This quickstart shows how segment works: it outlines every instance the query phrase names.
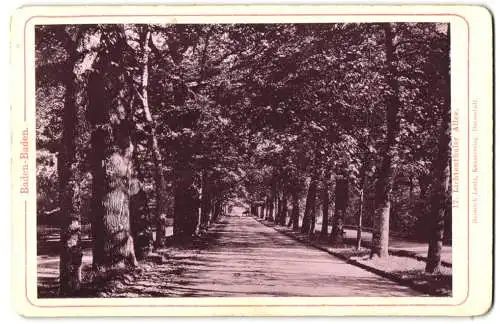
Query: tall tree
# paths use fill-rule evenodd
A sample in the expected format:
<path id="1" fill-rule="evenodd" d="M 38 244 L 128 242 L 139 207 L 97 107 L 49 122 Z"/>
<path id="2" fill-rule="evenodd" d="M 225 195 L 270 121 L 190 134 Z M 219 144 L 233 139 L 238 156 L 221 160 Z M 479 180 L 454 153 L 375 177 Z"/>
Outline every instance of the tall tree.
<path id="1" fill-rule="evenodd" d="M 292 209 L 291 218 L 292 226 L 293 230 L 298 230 L 299 228 L 299 219 L 300 215 L 299 206 L 299 195 L 298 190 L 293 190 L 292 193 Z"/>
<path id="2" fill-rule="evenodd" d="M 310 182 L 306 200 L 306 205 L 303 219 L 302 223 L 301 232 L 306 233 L 310 233 L 314 231 L 315 221 L 316 204 L 317 190 L 319 178 L 319 175 L 317 171 L 313 171 L 313 174 Z"/>
<path id="3" fill-rule="evenodd" d="M 400 109 L 400 105 L 398 85 L 396 69 L 393 27 L 391 23 L 384 23 L 382 26 L 384 32 L 385 60 L 385 77 L 388 89 L 385 94 L 386 130 L 387 128 L 385 143 L 382 153 L 382 160 L 381 165 L 378 170 L 376 189 L 374 224 L 372 247 L 372 256 L 388 257 L 389 235 L 389 226 L 391 203 L 391 194 L 393 187 L 395 168 L 395 164 L 397 160 L 400 123 L 398 114 Z"/>
<path id="4" fill-rule="evenodd" d="M 322 205 L 322 210 L 323 214 L 322 223 L 321 236 L 324 238 L 328 237 L 329 212 L 329 208 L 330 202 L 329 193 L 330 179 L 331 175 L 328 169 L 325 173 L 323 180 Z"/>
<path id="5" fill-rule="evenodd" d="M 176 241 L 183 241 L 190 240 L 195 233 L 198 225 L 198 212 L 199 204 L 198 193 L 195 187 L 195 175 L 193 170 L 186 165 L 182 166 L 179 163 L 176 168 L 176 177 L 174 203 L 174 237 Z M 219 202 L 215 203 L 214 217 L 216 220 L 220 212 L 220 206 Z"/>
<path id="6" fill-rule="evenodd" d="M 150 137 L 149 141 L 155 167 L 155 195 L 157 208 L 156 209 L 156 235 L 155 246 L 160 247 L 164 246 L 164 240 L 166 236 L 167 202 L 166 201 L 166 182 L 163 170 L 163 158 L 159 146 L 156 131 L 157 126 L 152 117 L 150 109 L 150 105 L 148 89 L 150 69 L 149 68 L 149 59 L 151 51 L 150 43 L 152 42 L 151 37 L 151 32 L 148 24 L 140 26 L 142 56 L 141 61 L 142 65 L 141 86 L 141 100 L 145 119 L 148 124 L 148 129 L 150 133 Z"/>
<path id="7" fill-rule="evenodd" d="M 449 185 L 450 179 L 450 161 L 451 151 L 450 144 L 451 134 L 450 123 L 451 119 L 450 112 L 451 108 L 450 87 L 450 24 L 448 24 L 445 39 L 445 45 L 440 56 L 442 62 L 439 66 L 441 67 L 436 86 L 442 94 L 442 104 L 439 106 L 441 118 L 440 134 L 438 144 L 439 150 L 433 164 L 433 177 L 434 175 L 433 191 L 431 203 L 431 214 L 434 218 L 431 229 L 426 267 L 425 270 L 430 273 L 439 272 L 441 264 L 441 254 L 443 242 L 445 217 L 450 201 Z"/>
<path id="8" fill-rule="evenodd" d="M 103 41 L 103 49 L 89 77 L 87 89 L 88 97 L 88 119 L 93 128 L 91 142 L 92 148 L 91 165 L 93 173 L 93 195 L 94 205 L 93 211 L 94 217 L 92 225 L 94 237 L 94 266 L 101 270 L 117 267 L 122 267 L 128 264 L 137 266 L 133 240 L 130 229 L 130 194 L 129 190 L 133 165 L 132 161 L 134 147 L 131 140 L 131 134 L 133 130 L 125 102 L 127 93 L 125 85 L 127 80 L 123 77 L 122 61 L 126 43 L 122 27 L 105 29 L 106 37 Z"/>
<path id="9" fill-rule="evenodd" d="M 335 208 L 332 229 L 331 234 L 331 238 L 334 243 L 339 244 L 343 243 L 344 235 L 344 225 L 346 212 L 348 204 L 349 194 L 349 184 L 348 179 L 345 174 L 343 175 L 341 174 L 336 176 L 335 193 Z"/>
<path id="10" fill-rule="evenodd" d="M 60 293 L 65 296 L 72 296 L 79 290 L 81 283 L 82 248 L 81 239 L 81 215 L 74 207 L 76 203 L 73 199 L 75 194 L 75 177 L 77 173 L 75 167 L 76 140 L 77 120 L 81 94 L 78 90 L 82 83 L 81 77 L 75 73 L 75 66 L 79 58 L 78 48 L 81 40 L 81 31 L 77 30 L 73 37 L 67 33 L 64 26 L 60 26 L 54 31 L 64 39 L 64 48 L 67 54 L 64 72 L 61 77 L 65 88 L 64 106 L 62 123 L 63 125 L 61 149 L 58 158 L 59 199 L 60 211 L 63 216 L 63 221 L 61 235 L 60 274 L 59 278 L 60 286 Z"/>
<path id="11" fill-rule="evenodd" d="M 284 187 L 282 194 L 282 207 L 280 216 L 279 221 L 279 225 L 285 226 L 286 224 L 286 220 L 288 213 L 288 194 L 285 188 Z"/>
<path id="12" fill-rule="evenodd" d="M 202 189 L 201 198 L 201 205 L 200 226 L 202 230 L 206 229 L 208 227 L 210 219 L 210 189 L 208 175 L 208 170 L 204 169 L 201 176 L 201 191 Z"/>

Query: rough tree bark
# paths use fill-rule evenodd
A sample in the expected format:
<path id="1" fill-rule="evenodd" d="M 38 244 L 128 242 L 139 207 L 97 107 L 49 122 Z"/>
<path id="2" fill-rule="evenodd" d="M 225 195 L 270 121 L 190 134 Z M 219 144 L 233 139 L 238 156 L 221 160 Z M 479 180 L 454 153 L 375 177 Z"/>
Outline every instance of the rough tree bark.
<path id="1" fill-rule="evenodd" d="M 75 182 L 74 175 L 76 124 L 77 126 L 77 109 L 78 109 L 76 88 L 80 86 L 77 77 L 73 71 L 77 59 L 76 44 L 72 42 L 66 45 L 69 56 L 68 61 L 68 70 L 65 74 L 65 96 L 63 118 L 62 143 L 58 158 L 59 200 L 60 211 L 63 218 L 61 229 L 60 278 L 60 296 L 72 296 L 80 289 L 81 281 L 82 248 L 81 243 L 81 225 L 80 214 L 73 208 L 74 204 L 73 199 L 75 193 L 74 188 Z"/>
<path id="2" fill-rule="evenodd" d="M 286 224 L 286 220 L 288 212 L 288 194 L 285 189 L 283 189 L 282 204 L 281 212 L 280 216 L 279 225 L 285 226 Z"/>
<path id="3" fill-rule="evenodd" d="M 317 171 L 315 170 L 313 173 L 309 186 L 308 193 L 306 199 L 306 205 L 303 218 L 301 230 L 302 233 L 310 233 L 314 228 L 314 218 L 316 201 L 316 194 L 319 176 Z"/>
<path id="4" fill-rule="evenodd" d="M 250 215 L 254 217 L 256 217 L 258 214 L 258 205 L 257 205 L 254 203 L 252 203 L 251 208 Z"/>
<path id="5" fill-rule="evenodd" d="M 315 231 L 317 216 L 318 205 L 317 201 L 318 197 L 317 192 L 317 185 L 316 188 L 316 193 L 313 197 L 313 199 L 311 205 L 311 224 L 309 232 L 309 235 L 312 236 L 314 235 Z"/>
<path id="6" fill-rule="evenodd" d="M 288 220 L 287 227 L 291 227 L 293 222 L 293 219 L 291 215 L 290 216 Z M 292 207 L 293 205 L 293 197 L 292 199 Z M 293 208 L 292 211 L 293 213 Z"/>
<path id="7" fill-rule="evenodd" d="M 180 163 L 177 167 L 176 182 L 174 200 L 174 240 L 179 241 L 185 241 L 190 240 L 192 236 L 196 233 L 196 229 L 198 224 L 198 211 L 199 205 L 198 192 L 194 186 L 194 171 L 186 168 Z M 216 205 L 216 213 L 218 212 L 218 208 Z"/>
<path id="8" fill-rule="evenodd" d="M 149 58 L 151 51 L 149 44 L 151 40 L 151 33 L 148 26 L 143 26 L 144 29 L 142 37 L 142 67 L 141 90 L 140 98 L 141 98 L 143 108 L 144 116 L 148 125 L 148 129 L 150 133 L 149 143 L 152 154 L 155 167 L 155 192 L 157 209 L 156 207 L 156 235 L 155 246 L 156 248 L 164 246 L 164 242 L 166 235 L 167 203 L 166 198 L 166 183 L 163 171 L 163 158 L 158 143 L 156 132 L 156 125 L 153 119 L 150 111 L 149 102 L 148 86 L 149 80 Z"/>
<path id="9" fill-rule="evenodd" d="M 206 229 L 208 227 L 210 220 L 210 194 L 208 177 L 207 172 L 206 170 L 203 170 L 202 175 L 201 183 L 202 187 L 201 208 L 200 226 L 202 230 Z"/>
<path id="10" fill-rule="evenodd" d="M 432 199 L 431 204 L 431 214 L 434 218 L 430 236 L 427 260 L 425 271 L 429 273 L 439 272 L 441 264 L 441 253 L 443 241 L 445 222 L 445 215 L 450 203 L 448 199 L 449 192 L 448 192 L 450 177 L 450 158 L 451 154 L 450 141 L 451 136 L 450 121 L 450 86 L 449 66 L 450 68 L 449 56 L 447 55 L 442 65 L 443 69 L 442 73 L 444 77 L 443 88 L 444 101 L 441 110 L 441 120 L 440 135 L 438 145 L 438 151 L 439 153 L 434 162 L 433 169 L 434 178 Z M 444 52 L 449 53 L 450 27 L 448 23 L 447 36 L 447 46 Z"/>
<path id="11" fill-rule="evenodd" d="M 414 190 L 414 183 L 413 176 L 410 175 L 409 178 L 409 206 L 412 207 L 413 205 L 414 198 L 413 194 Z"/>
<path id="12" fill-rule="evenodd" d="M 260 218 L 263 219 L 265 218 L 265 202 L 263 202 L 260 207 Z"/>
<path id="13" fill-rule="evenodd" d="M 362 185 L 360 195 L 360 202 L 358 218 L 357 223 L 357 232 L 356 245 L 356 249 L 359 250 L 361 249 L 362 237 L 362 233 L 363 215 L 364 211 L 365 193 L 367 187 L 368 179 L 365 166 L 363 165 L 362 169 L 361 167 L 360 178 L 364 180 L 362 180 Z"/>
<path id="14" fill-rule="evenodd" d="M 348 194 L 349 187 L 348 184 L 348 178 L 344 175 L 339 175 L 336 177 L 335 194 L 335 208 L 332 227 L 331 236 L 331 240 L 336 244 L 342 244 L 344 237 L 344 224 L 345 216 L 348 204 L 349 195 Z"/>
<path id="15" fill-rule="evenodd" d="M 292 229 L 294 230 L 298 230 L 299 228 L 299 218 L 300 214 L 299 207 L 299 193 L 297 190 L 293 190 L 292 193 L 292 212 L 291 216 L 292 224 Z"/>
<path id="16" fill-rule="evenodd" d="M 418 177 L 418 184 L 420 191 L 418 199 L 415 203 L 414 210 L 418 217 L 416 226 L 418 238 L 422 239 L 429 240 L 428 230 L 430 225 L 429 212 L 427 207 L 427 203 L 429 195 L 429 191 L 432 179 L 432 175 L 428 174 L 425 174 Z"/>
<path id="17" fill-rule="evenodd" d="M 310 224 L 310 213 L 312 197 L 311 197 L 313 190 L 313 183 L 312 178 L 309 184 L 307 193 L 306 198 L 306 202 L 302 219 L 301 232 L 303 233 L 307 233 L 309 232 Z"/>
<path id="18" fill-rule="evenodd" d="M 270 199 L 269 202 L 269 214 L 268 219 L 269 221 L 273 221 L 274 219 L 274 199 Z"/>
<path id="19" fill-rule="evenodd" d="M 329 208 L 329 191 L 330 179 L 331 175 L 329 171 L 326 171 L 324 177 L 323 181 L 322 202 L 322 214 L 323 212 L 322 222 L 321 237 L 326 238 L 324 237 L 328 237 L 328 230 Z"/>
<path id="20" fill-rule="evenodd" d="M 429 187 L 431 182 L 431 178 L 430 175 L 426 175 L 428 174 L 424 175 L 423 175 L 418 178 L 418 181 L 420 189 L 419 199 L 423 201 L 426 199 Z"/>
<path id="21" fill-rule="evenodd" d="M 385 146 L 382 155 L 382 164 L 378 171 L 378 180 L 376 186 L 374 226 L 372 242 L 371 256 L 376 256 L 384 258 L 388 256 L 389 230 L 389 225 L 391 202 L 391 195 L 393 186 L 398 143 L 397 137 L 399 133 L 400 126 L 400 122 L 398 114 L 401 105 L 398 95 L 398 83 L 396 78 L 395 53 L 393 42 L 393 33 L 391 23 L 384 23 L 383 28 L 385 35 L 385 53 L 386 57 L 385 68 L 386 71 L 385 76 L 389 89 L 385 99 L 387 129 Z"/>
<path id="22" fill-rule="evenodd" d="M 93 267 L 94 270 L 103 270 L 101 266 L 104 264 L 104 243 L 105 239 L 104 218 L 104 210 L 103 201 L 106 183 L 105 178 L 105 170 L 102 165 L 106 152 L 106 144 L 101 136 L 102 131 L 95 124 L 95 128 L 92 133 L 91 140 L 92 151 L 90 154 L 90 164 L 92 176 L 92 190 L 91 211 L 92 219 L 91 217 L 92 245 Z M 100 105 L 96 103 L 97 107 L 95 108 L 99 109 Z M 96 98 L 95 101 L 102 101 Z"/>
<path id="23" fill-rule="evenodd" d="M 153 239 L 152 232 L 150 227 L 149 212 L 147 201 L 147 197 L 142 184 L 138 179 L 132 179 L 130 187 L 130 213 L 131 231 L 134 242 L 134 250 L 138 260 L 145 258 L 152 252 Z"/>
<path id="24" fill-rule="evenodd" d="M 150 209 L 148 203 L 148 197 L 144 189 L 144 183 L 145 175 L 141 167 L 139 152 L 136 148 L 133 155 L 133 162 L 135 166 L 129 189 L 130 195 L 130 213 L 131 231 L 134 242 L 134 250 L 138 259 L 142 259 L 148 256 L 152 251 L 154 243 Z M 133 104 L 134 98 L 131 98 L 130 111 L 133 111 Z"/>
<path id="25" fill-rule="evenodd" d="M 129 188 L 132 170 L 133 146 L 131 140 L 132 127 L 127 118 L 127 112 L 123 104 L 123 99 L 116 88 L 120 86 L 118 72 L 110 64 L 106 64 L 105 57 L 101 61 L 101 68 L 91 73 L 88 84 L 89 108 L 88 120 L 93 127 L 91 142 L 92 146 L 93 194 L 94 208 L 93 212 L 94 220 L 92 225 L 94 237 L 94 265 L 101 270 L 117 267 L 122 267 L 128 264 L 137 266 L 133 241 L 130 231 Z M 117 98 L 109 93 L 117 93 Z M 111 49 L 117 51 L 120 49 Z"/>
<path id="26" fill-rule="evenodd" d="M 282 196 L 280 192 L 277 193 L 276 203 L 277 207 L 276 214 L 274 221 L 274 222 L 277 226 L 280 222 L 283 209 L 283 203 Z"/>
<path id="27" fill-rule="evenodd" d="M 269 221 L 273 221 L 275 216 L 275 205 L 276 189 L 276 185 L 273 183 L 271 187 L 271 195 L 268 202 L 269 204 L 269 212 L 267 220 Z"/>
<path id="28" fill-rule="evenodd" d="M 213 223 L 217 222 L 222 212 L 222 201 L 219 199 L 221 198 L 215 198 L 213 201 L 213 207 L 212 218 L 211 222 Z"/>
<path id="29" fill-rule="evenodd" d="M 269 217 L 269 198 L 266 196 L 264 203 L 264 220 L 267 220 Z"/>
<path id="30" fill-rule="evenodd" d="M 282 190 L 281 186 L 279 186 L 277 191 L 275 200 L 277 206 L 276 215 L 274 219 L 275 224 L 279 224 L 281 215 L 282 215 L 282 207 L 283 209 L 282 201 L 283 203 L 280 193 Z"/>

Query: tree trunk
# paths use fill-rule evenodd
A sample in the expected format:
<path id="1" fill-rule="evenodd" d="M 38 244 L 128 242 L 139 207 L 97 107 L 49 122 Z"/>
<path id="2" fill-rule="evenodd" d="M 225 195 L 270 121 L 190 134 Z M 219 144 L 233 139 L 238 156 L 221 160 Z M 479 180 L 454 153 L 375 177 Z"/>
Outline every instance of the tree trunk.
<path id="1" fill-rule="evenodd" d="M 282 190 L 278 190 L 276 196 L 276 202 L 277 208 L 276 215 L 274 220 L 275 224 L 279 224 L 283 210 L 283 202 L 281 197 L 280 196 L 280 191 Z"/>
<path id="2" fill-rule="evenodd" d="M 279 210 L 277 215 L 276 224 L 281 225 L 286 225 L 286 217 L 287 199 L 285 189 L 286 188 L 282 187 L 281 192 L 281 194 L 279 194 Z"/>
<path id="3" fill-rule="evenodd" d="M 359 250 L 361 249 L 362 241 L 362 232 L 363 216 L 364 208 L 365 192 L 367 185 L 368 179 L 365 168 L 363 166 L 361 173 L 361 178 L 363 179 L 360 197 L 360 202 L 358 218 L 357 225 L 356 249 Z"/>
<path id="4" fill-rule="evenodd" d="M 418 183 L 420 190 L 420 192 L 418 200 L 415 204 L 413 211 L 418 216 L 416 227 L 416 231 L 418 238 L 422 239 L 429 240 L 428 230 L 430 226 L 429 216 L 429 212 L 427 206 L 427 199 L 430 186 L 431 182 L 431 175 L 428 174 L 418 177 Z"/>
<path id="5" fill-rule="evenodd" d="M 318 177 L 318 173 L 315 171 L 313 174 L 309 187 L 307 196 L 306 200 L 306 204 L 301 230 L 302 233 L 310 233 L 314 228 L 313 220 L 315 211 L 315 204 L 317 187 Z"/>
<path id="6" fill-rule="evenodd" d="M 309 232 L 309 235 L 312 236 L 314 235 L 316 225 L 317 213 L 318 206 L 317 201 L 317 185 L 316 187 L 315 194 L 313 197 L 313 199 L 311 205 L 311 224 Z"/>
<path id="7" fill-rule="evenodd" d="M 93 269 L 96 270 L 103 270 L 102 266 L 104 263 L 104 244 L 105 240 L 104 219 L 104 208 L 103 203 L 105 184 L 105 171 L 102 166 L 102 162 L 105 158 L 106 144 L 103 137 L 101 137 L 101 129 L 94 129 L 91 138 L 91 144 L 92 150 L 90 154 L 92 179 L 91 221 L 92 243 Z"/>
<path id="8" fill-rule="evenodd" d="M 270 213 L 269 201 L 269 197 L 266 196 L 265 203 L 265 218 L 263 219 L 268 220 L 269 218 Z"/>
<path id="9" fill-rule="evenodd" d="M 283 196 L 283 205 L 281 221 L 280 225 L 284 226 L 286 225 L 286 221 L 288 214 L 288 193 L 284 191 Z"/>
<path id="10" fill-rule="evenodd" d="M 336 244 L 342 244 L 344 239 L 344 224 L 345 216 L 348 204 L 349 195 L 348 194 L 349 189 L 348 182 L 348 178 L 344 175 L 340 175 L 342 176 L 337 176 L 335 188 L 335 208 L 332 228 L 331 235 L 331 240 Z"/>
<path id="11" fill-rule="evenodd" d="M 215 204 L 215 199 L 211 199 L 210 207 L 211 213 L 211 218 L 210 222 L 212 223 L 215 223 L 217 219 L 216 209 Z"/>
<path id="12" fill-rule="evenodd" d="M 294 230 L 298 230 L 299 228 L 299 194 L 297 190 L 293 190 L 292 193 L 292 213 L 291 217 L 292 223 L 292 229 Z"/>
<path id="13" fill-rule="evenodd" d="M 81 281 L 82 248 L 81 243 L 81 225 L 80 214 L 73 208 L 74 204 L 73 199 L 74 195 L 75 175 L 74 165 L 75 159 L 75 143 L 77 119 L 77 100 L 76 96 L 77 78 L 73 71 L 67 71 L 65 76 L 67 77 L 65 84 L 65 98 L 63 116 L 63 122 L 62 143 L 58 158 L 59 200 L 60 212 L 63 217 L 63 221 L 61 228 L 60 277 L 59 275 L 61 296 L 73 296 L 80 289 Z M 76 55 L 74 52 L 70 52 L 69 65 L 72 70 Z"/>
<path id="14" fill-rule="evenodd" d="M 163 172 L 163 163 L 159 151 L 157 142 L 155 134 L 153 140 L 152 148 L 154 152 L 155 174 L 155 188 L 157 207 L 156 214 L 156 234 L 155 247 L 163 247 L 166 235 L 167 219 L 167 200 L 166 202 L 167 188 L 165 178 Z"/>
<path id="15" fill-rule="evenodd" d="M 222 212 L 222 203 L 218 198 L 215 202 L 214 207 L 214 222 L 217 222 Z"/>
<path id="16" fill-rule="evenodd" d="M 150 225 L 149 214 L 149 210 L 147 202 L 147 196 L 143 188 L 143 186 L 138 179 L 132 179 L 130 188 L 130 211 L 131 231 L 134 242 L 134 248 L 135 254 L 138 260 L 143 259 L 152 252 L 153 241 L 153 237 Z"/>
<path id="17" fill-rule="evenodd" d="M 434 176 L 433 191 L 431 205 L 431 214 L 434 218 L 429 242 L 429 246 L 426 266 L 425 271 L 429 273 L 439 272 L 441 264 L 441 253 L 443 242 L 445 219 L 446 212 L 450 204 L 448 191 L 450 176 L 450 157 L 451 153 L 450 144 L 451 133 L 450 124 L 450 91 L 449 66 L 450 68 L 449 56 L 446 56 L 442 66 L 443 70 L 442 72 L 445 79 L 444 85 L 442 90 L 444 95 L 444 102 L 441 108 L 441 124 L 438 148 L 439 153 L 434 162 L 433 170 Z M 449 53 L 450 27 L 448 23 L 446 53 Z"/>
<path id="18" fill-rule="evenodd" d="M 277 184 L 273 183 L 271 189 L 271 195 L 269 199 L 269 214 L 268 221 L 274 221 L 275 213 L 275 207 L 276 189 L 276 185 Z"/>
<path id="19" fill-rule="evenodd" d="M 330 172 L 326 171 L 325 174 L 323 181 L 322 203 L 322 209 L 323 215 L 322 222 L 321 237 L 325 238 L 328 237 L 328 230 L 329 208 L 329 192 Z"/>
<path id="20" fill-rule="evenodd" d="M 148 86 L 149 80 L 149 57 L 151 50 L 149 44 L 151 36 L 151 33 L 148 26 L 145 26 L 144 36 L 142 40 L 142 69 L 141 98 L 143 106 L 144 116 L 146 120 L 150 134 L 149 144 L 152 152 L 153 160 L 155 167 L 155 188 L 157 209 L 156 210 L 156 234 L 155 247 L 163 247 L 166 234 L 167 204 L 166 199 L 166 183 L 163 172 L 163 161 L 156 134 L 156 124 L 152 117 L 149 106 Z"/>
<path id="21" fill-rule="evenodd" d="M 427 205 L 428 198 L 432 180 L 431 174 L 427 174 L 419 177 L 418 180 L 420 189 L 419 200 L 416 206 L 419 215 L 417 229 L 423 236 L 425 232 L 426 234 L 429 227 L 429 215 Z M 424 237 L 428 240 L 428 235 Z"/>
<path id="22" fill-rule="evenodd" d="M 395 166 L 398 144 L 397 137 L 399 133 L 400 125 L 400 121 L 398 115 L 400 104 L 398 93 L 398 83 L 396 78 L 395 61 L 395 57 L 393 42 L 393 35 L 391 23 L 384 23 L 383 26 L 385 34 L 386 72 L 386 81 L 390 89 L 385 99 L 386 110 L 387 132 L 385 148 L 382 153 L 382 164 L 378 172 L 378 179 L 376 187 L 374 227 L 373 235 L 371 256 L 376 255 L 383 258 L 388 256 L 389 238 L 389 226 L 391 202 L 391 195 L 393 187 Z"/>
<path id="23" fill-rule="evenodd" d="M 203 230 L 208 227 L 210 219 L 210 196 L 208 184 L 208 177 L 207 172 L 205 169 L 202 173 L 202 186 L 201 209 L 200 226 Z"/>
<path id="24" fill-rule="evenodd" d="M 198 197 L 198 193 L 194 185 L 194 173 L 192 170 L 184 168 L 180 170 L 181 166 L 178 166 L 177 174 L 176 175 L 177 181 L 175 189 L 174 216 L 174 241 L 189 241 L 195 233 L 198 223 L 198 208 L 199 204 Z M 216 205 L 216 218 L 218 215 L 220 206 Z"/>
<path id="25" fill-rule="evenodd" d="M 434 217 L 434 223 L 431 228 L 427 260 L 426 268 L 425 271 L 429 273 L 439 272 L 441 264 L 441 253 L 443 242 L 446 208 L 447 202 L 448 204 L 447 198 L 448 180 L 450 173 L 449 167 L 443 163 L 436 162 L 436 177 L 433 192 L 434 192 L 431 203 L 431 213 Z M 447 159 L 443 156 L 439 157 L 444 160 Z M 446 150 L 443 146 L 439 148 Z M 447 151 L 439 151 L 443 153 Z"/>
<path id="26" fill-rule="evenodd" d="M 256 217 L 258 216 L 258 205 L 257 205 L 254 203 L 252 203 L 251 210 L 251 216 Z"/>
<path id="27" fill-rule="evenodd" d="M 148 203 L 148 197 L 144 189 L 144 183 L 145 175 L 141 167 L 141 160 L 139 155 L 139 151 L 135 148 L 133 156 L 133 162 L 136 167 L 135 167 L 130 186 L 130 211 L 131 231 L 134 242 L 135 251 L 137 259 L 143 259 L 152 252 L 152 248 L 154 243 L 151 219 L 151 214 Z M 130 105 L 130 111 L 133 111 L 133 98 Z"/>
<path id="28" fill-rule="evenodd" d="M 428 191 L 431 181 L 431 177 L 428 175 L 423 175 L 418 178 L 419 188 L 420 186 L 420 192 L 419 199 L 423 201 L 425 201 Z"/>
<path id="29" fill-rule="evenodd" d="M 414 188 L 413 181 L 413 176 L 409 176 L 409 203 L 410 209 L 413 205 L 414 198 L 413 195 Z"/>
<path id="30" fill-rule="evenodd" d="M 103 69 L 99 72 L 92 72 L 88 84 L 89 106 L 89 122 L 93 126 L 92 141 L 92 157 L 93 179 L 94 221 L 93 225 L 94 239 L 94 265 L 100 269 L 123 267 L 127 263 L 136 267 L 137 263 L 135 255 L 133 239 L 130 232 L 129 188 L 132 170 L 133 146 L 131 142 L 131 133 L 132 127 L 127 118 L 126 109 L 123 104 L 123 98 L 116 88 L 118 81 L 112 73 L 104 76 L 104 72 L 111 72 L 113 68 L 110 63 L 106 66 L 104 57 Z M 115 99 L 113 93 L 119 93 Z"/>
<path id="31" fill-rule="evenodd" d="M 277 217 L 275 221 L 276 224 L 281 225 L 282 225 L 283 221 L 282 219 L 285 213 L 285 206 L 286 200 L 284 186 L 282 186 L 280 191 L 279 191 L 277 196 L 278 202 L 278 210 Z"/>
<path id="32" fill-rule="evenodd" d="M 270 204 L 269 207 L 269 219 L 267 220 L 272 221 L 274 220 L 274 200 L 276 199 L 272 198 L 271 197 L 269 204 Z"/>
<path id="33" fill-rule="evenodd" d="M 312 179 L 309 185 L 306 198 L 306 202 L 302 219 L 301 233 L 308 233 L 310 228 L 310 221 L 311 223 L 310 216 L 311 202 L 312 198 L 311 196 L 312 194 L 313 182 Z"/>

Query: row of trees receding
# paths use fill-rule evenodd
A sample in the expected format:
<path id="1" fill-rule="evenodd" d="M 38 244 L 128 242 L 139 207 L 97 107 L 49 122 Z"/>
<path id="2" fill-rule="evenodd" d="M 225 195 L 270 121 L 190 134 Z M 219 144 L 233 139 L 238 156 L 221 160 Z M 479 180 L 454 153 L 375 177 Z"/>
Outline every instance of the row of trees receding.
<path id="1" fill-rule="evenodd" d="M 449 26 L 436 24 L 387 24 L 342 26 L 335 38 L 322 37 L 320 50 L 339 51 L 334 69 L 313 70 L 318 76 L 310 79 L 304 94 L 296 88 L 288 93 L 301 98 L 288 97 L 292 105 L 299 101 L 310 110 L 302 113 L 301 128 L 290 123 L 288 137 L 283 138 L 283 129 L 276 130 L 274 141 L 257 156 L 256 163 L 269 168 L 261 186 L 252 189 L 254 214 L 282 225 L 288 220 L 288 225 L 304 233 L 315 234 L 316 217 L 322 216 L 320 236 L 337 244 L 342 244 L 347 214 L 351 214 L 348 224 L 358 226 L 357 244 L 360 248 L 362 227 L 370 227 L 373 231 L 372 256 L 387 257 L 389 253 L 389 236 L 391 219 L 408 222 L 410 226 L 400 226 L 399 230 L 429 241 L 427 272 L 439 272 L 441 248 L 446 235 L 451 235 L 450 194 L 450 96 Z M 305 197 L 302 222 L 299 227 L 301 197 Z M 395 204 L 399 207 L 397 213 L 390 207 Z M 304 71 L 304 76 L 312 71 L 310 67 Z M 329 209 L 334 205 L 333 218 Z M 335 201 L 329 201 L 332 192 Z M 328 93 L 326 101 L 323 92 Z M 287 199 L 292 201 L 290 208 Z"/>
<path id="2" fill-rule="evenodd" d="M 72 295 L 80 286 L 83 224 L 91 223 L 94 268 L 99 271 L 131 264 L 151 253 L 152 246 L 159 248 L 164 245 L 169 222 L 173 221 L 173 240 L 186 241 L 203 231 L 219 216 L 230 199 L 240 197 L 252 203 L 252 213 L 313 235 L 320 216 L 322 220 L 321 235 L 337 243 L 343 241 L 343 225 L 352 218 L 361 225 L 373 227 L 373 255 L 387 256 L 389 231 L 395 224 L 401 229 L 425 236 L 430 241 L 428 272 L 439 269 L 444 230 L 450 224 L 449 201 L 450 128 L 449 27 L 445 24 L 421 23 L 377 24 L 167 25 L 39 25 L 36 30 L 36 48 L 38 179 L 40 221 L 58 207 L 63 230 L 60 274 L 61 292 Z M 52 189 L 57 182 L 58 193 Z"/>

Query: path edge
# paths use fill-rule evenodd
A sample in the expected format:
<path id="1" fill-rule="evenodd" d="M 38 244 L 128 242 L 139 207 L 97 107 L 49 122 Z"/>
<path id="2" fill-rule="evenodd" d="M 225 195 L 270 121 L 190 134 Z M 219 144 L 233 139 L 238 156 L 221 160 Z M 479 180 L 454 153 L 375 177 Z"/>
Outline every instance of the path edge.
<path id="1" fill-rule="evenodd" d="M 298 242 L 315 248 L 325 252 L 337 258 L 342 260 L 347 263 L 353 265 L 390 280 L 397 283 L 408 287 L 416 291 L 436 297 L 448 297 L 448 295 L 440 294 L 430 287 L 426 285 L 420 285 L 409 279 L 402 278 L 402 277 L 361 263 L 355 260 L 349 258 L 339 253 L 330 250 L 316 243 L 304 240 L 296 236 L 289 232 L 281 230 L 270 224 L 265 223 L 264 220 L 255 217 L 251 217 L 256 221 L 260 223 L 265 226 L 273 229 L 279 233 L 291 238 Z M 410 257 L 409 255 L 406 256 Z"/>

